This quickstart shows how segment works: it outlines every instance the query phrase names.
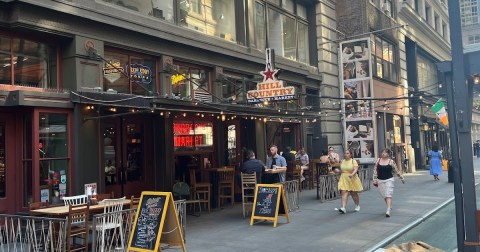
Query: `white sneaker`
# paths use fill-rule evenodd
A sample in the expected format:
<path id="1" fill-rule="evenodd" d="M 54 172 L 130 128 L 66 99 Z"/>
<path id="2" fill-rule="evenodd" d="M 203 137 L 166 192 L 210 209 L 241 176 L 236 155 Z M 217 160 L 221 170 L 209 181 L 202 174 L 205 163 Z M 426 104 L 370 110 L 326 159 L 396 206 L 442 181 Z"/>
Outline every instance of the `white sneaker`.
<path id="1" fill-rule="evenodd" d="M 354 210 L 357 212 L 360 211 L 360 207 L 361 206 L 357 205 Z"/>
<path id="2" fill-rule="evenodd" d="M 391 208 L 387 208 L 386 215 L 387 218 L 390 217 L 391 212 Z"/>
<path id="3" fill-rule="evenodd" d="M 346 213 L 346 209 L 343 207 L 339 208 L 335 208 L 335 210 L 341 212 L 339 213 L 345 214 Z"/>

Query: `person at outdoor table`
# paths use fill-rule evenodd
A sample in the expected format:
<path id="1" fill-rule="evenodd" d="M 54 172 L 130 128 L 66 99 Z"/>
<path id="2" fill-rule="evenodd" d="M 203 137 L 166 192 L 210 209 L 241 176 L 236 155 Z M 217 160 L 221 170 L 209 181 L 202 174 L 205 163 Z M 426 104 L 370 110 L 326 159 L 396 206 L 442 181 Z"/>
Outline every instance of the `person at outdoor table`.
<path id="1" fill-rule="evenodd" d="M 359 198 L 358 192 L 362 191 L 363 187 L 357 173 L 358 171 L 358 166 L 357 162 L 353 159 L 349 150 L 346 150 L 344 154 L 345 159 L 341 163 L 341 173 L 338 184 L 338 188 L 341 193 L 341 200 L 342 206 L 334 209 L 338 211 L 343 214 L 347 213 L 346 212 L 346 207 L 348 199 L 348 195 L 350 194 L 355 204 L 355 211 L 360 211 Z"/>
<path id="2" fill-rule="evenodd" d="M 308 154 L 306 153 L 304 148 L 301 148 L 299 152 L 300 154 L 299 159 L 301 163 L 301 169 L 300 173 L 301 177 L 301 181 L 304 181 L 305 179 L 304 175 L 303 177 L 304 169 L 308 169 L 309 159 Z"/>
<path id="3" fill-rule="evenodd" d="M 333 147 L 329 147 L 329 152 L 328 156 L 330 160 L 330 163 L 338 163 L 340 160 L 339 154 L 334 152 L 334 148 Z"/>
<path id="4" fill-rule="evenodd" d="M 242 173 L 247 173 L 249 174 L 256 173 L 256 177 L 257 183 L 261 183 L 261 179 L 263 170 L 265 169 L 265 164 L 260 160 L 256 159 L 255 154 L 252 150 L 247 150 L 246 153 L 248 160 L 243 163 L 240 168 Z"/>
<path id="5" fill-rule="evenodd" d="M 323 163 L 330 163 L 330 158 L 329 160 L 328 152 L 326 150 L 322 150 L 322 156 L 320 158 L 320 162 Z"/>
<path id="6" fill-rule="evenodd" d="M 394 175 L 398 176 L 401 179 L 402 183 L 405 183 L 403 176 L 399 173 L 398 169 L 394 160 L 390 159 L 391 151 L 388 149 L 383 149 L 381 153 L 381 158 L 377 159 L 377 161 L 374 168 L 373 181 L 374 186 L 377 186 L 387 206 L 386 217 L 390 217 L 391 213 L 392 203 L 392 199 L 394 187 Z"/>
<path id="7" fill-rule="evenodd" d="M 286 169 L 287 164 L 285 158 L 279 155 L 278 152 L 278 147 L 275 145 L 271 145 L 270 150 L 271 155 L 267 159 L 267 168 L 271 169 L 276 168 L 284 168 Z M 285 182 L 285 173 L 278 173 L 278 179 L 281 183 Z"/>
<path id="8" fill-rule="evenodd" d="M 295 156 L 292 152 L 291 154 L 291 147 L 288 146 L 287 145 L 286 150 L 282 155 L 288 163 L 288 161 L 293 161 L 295 160 Z"/>

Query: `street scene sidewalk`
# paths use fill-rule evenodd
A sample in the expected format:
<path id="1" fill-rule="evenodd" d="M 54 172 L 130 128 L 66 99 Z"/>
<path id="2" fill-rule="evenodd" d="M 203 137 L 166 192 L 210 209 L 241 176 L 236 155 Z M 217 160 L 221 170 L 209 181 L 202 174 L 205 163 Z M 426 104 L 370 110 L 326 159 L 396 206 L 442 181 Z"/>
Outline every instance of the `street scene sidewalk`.
<path id="1" fill-rule="evenodd" d="M 188 251 L 228 251 L 232 252 L 251 251 L 365 251 L 413 222 L 453 197 L 453 183 L 447 183 L 447 171 L 440 175 L 440 181 L 435 181 L 428 171 L 423 170 L 409 174 L 405 174 L 406 183 L 402 184 L 398 179 L 395 183 L 392 217 L 385 218 L 386 205 L 375 187 L 360 194 L 360 203 L 361 209 L 358 213 L 354 211 L 354 203 L 350 197 L 347 207 L 347 214 L 341 214 L 333 209 L 340 206 L 340 199 L 320 203 L 316 198 L 316 190 L 303 190 L 300 194 L 300 209 L 290 213 L 290 224 L 286 223 L 285 218 L 279 217 L 278 226 L 273 229 L 273 223 L 266 221 L 249 226 L 250 218 L 242 218 L 242 206 L 239 202 L 233 207 L 227 206 L 223 209 L 213 211 L 209 214 L 203 214 L 199 217 L 188 216 L 186 236 L 186 246 Z M 474 158 L 475 171 L 480 170 L 480 159 Z M 452 232 L 455 239 L 455 228 Z M 454 215 L 450 217 L 454 221 Z"/>

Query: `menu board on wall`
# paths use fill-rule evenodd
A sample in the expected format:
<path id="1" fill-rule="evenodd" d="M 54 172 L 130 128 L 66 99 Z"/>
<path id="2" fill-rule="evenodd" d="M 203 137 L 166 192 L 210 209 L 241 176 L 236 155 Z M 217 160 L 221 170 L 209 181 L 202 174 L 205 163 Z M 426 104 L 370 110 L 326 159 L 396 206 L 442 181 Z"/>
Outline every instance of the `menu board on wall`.
<path id="1" fill-rule="evenodd" d="M 340 44 L 340 62 L 342 67 L 341 84 L 343 88 L 342 97 L 344 99 L 342 103 L 344 140 L 345 148 L 350 150 L 354 159 L 359 159 L 361 163 L 373 163 L 375 156 L 376 137 L 374 104 L 371 98 L 373 98 L 373 88 L 372 71 L 370 38 L 364 38 L 362 39 L 347 41 Z"/>
<path id="2" fill-rule="evenodd" d="M 141 198 L 137 210 L 133 226 L 130 235 L 128 247 L 127 251 L 159 251 L 160 242 L 176 246 L 181 246 L 184 252 L 185 251 L 185 247 L 177 214 L 176 213 L 172 196 L 170 192 L 150 192 L 146 191 L 141 193 Z M 162 239 L 162 234 L 163 230 L 174 230 L 170 232 L 165 232 Z"/>

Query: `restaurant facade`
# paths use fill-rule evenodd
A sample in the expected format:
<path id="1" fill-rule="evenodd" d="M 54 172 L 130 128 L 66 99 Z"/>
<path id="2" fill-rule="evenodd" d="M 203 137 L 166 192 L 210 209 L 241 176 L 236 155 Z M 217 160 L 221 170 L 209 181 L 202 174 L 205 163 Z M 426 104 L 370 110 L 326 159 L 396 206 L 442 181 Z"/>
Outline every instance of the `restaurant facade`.
<path id="1" fill-rule="evenodd" d="M 101 192 L 113 192 L 117 196 L 139 195 L 142 190 L 170 191 L 176 181 L 189 181 L 189 170 L 210 167 L 239 166 L 243 158 L 242 149 L 253 149 L 259 159 L 266 160 L 268 146 L 275 143 L 282 152 L 288 145 L 293 149 L 306 148 L 311 157 L 319 157 L 322 137 L 317 108 L 321 78 L 317 66 L 316 1 L 199 0 L 195 1 L 170 0 L 166 1 L 65 0 L 41 1 L 0 1 L 0 54 L 2 66 L 0 75 L 0 212 L 20 212 L 32 201 L 56 201 L 64 195 L 84 194 L 84 184 L 96 182 Z"/>

